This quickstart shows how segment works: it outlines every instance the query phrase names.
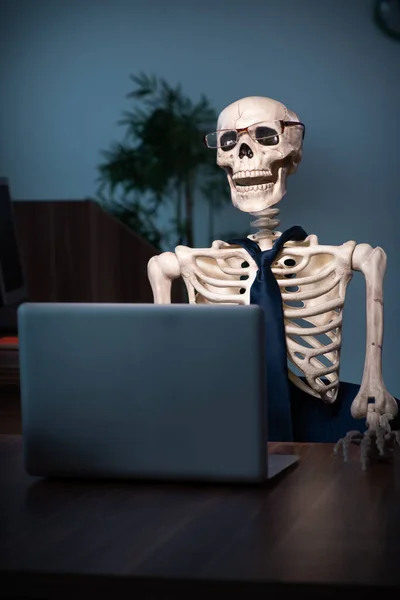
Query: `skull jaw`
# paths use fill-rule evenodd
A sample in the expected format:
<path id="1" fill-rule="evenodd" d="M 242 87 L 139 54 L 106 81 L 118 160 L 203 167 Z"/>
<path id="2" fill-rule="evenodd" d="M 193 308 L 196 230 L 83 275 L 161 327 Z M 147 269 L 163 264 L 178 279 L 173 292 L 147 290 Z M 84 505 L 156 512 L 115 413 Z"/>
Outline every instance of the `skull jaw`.
<path id="1" fill-rule="evenodd" d="M 232 204 L 241 211 L 246 213 L 253 214 L 259 213 L 279 203 L 286 193 L 286 182 L 288 174 L 288 169 L 282 166 L 278 171 L 276 181 L 269 186 L 266 190 L 256 189 L 245 191 L 241 191 L 239 186 L 236 187 L 229 172 L 227 175 L 229 184 L 230 184 Z"/>

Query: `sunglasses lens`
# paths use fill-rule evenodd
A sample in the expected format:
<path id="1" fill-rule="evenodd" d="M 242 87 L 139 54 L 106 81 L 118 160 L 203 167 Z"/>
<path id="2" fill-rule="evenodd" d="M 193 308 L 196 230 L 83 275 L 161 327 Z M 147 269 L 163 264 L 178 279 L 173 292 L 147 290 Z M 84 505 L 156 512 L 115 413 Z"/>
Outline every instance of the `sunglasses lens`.
<path id="1" fill-rule="evenodd" d="M 268 146 L 277 145 L 279 142 L 279 132 L 275 129 L 265 125 L 255 127 L 254 136 L 257 142 L 263 145 Z"/>
<path id="2" fill-rule="evenodd" d="M 222 149 L 224 150 L 228 150 L 236 145 L 237 141 L 237 132 L 233 130 L 231 131 L 226 131 L 221 135 L 219 144 Z"/>

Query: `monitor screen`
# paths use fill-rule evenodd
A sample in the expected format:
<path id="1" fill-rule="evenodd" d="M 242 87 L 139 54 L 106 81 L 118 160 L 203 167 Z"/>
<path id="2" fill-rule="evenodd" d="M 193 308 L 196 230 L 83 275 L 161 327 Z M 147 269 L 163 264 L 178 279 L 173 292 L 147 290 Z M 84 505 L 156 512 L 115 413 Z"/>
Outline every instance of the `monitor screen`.
<path id="1" fill-rule="evenodd" d="M 23 301 L 24 291 L 24 280 L 18 245 L 11 199 L 7 179 L 0 177 L 0 305 L 9 305 Z"/>

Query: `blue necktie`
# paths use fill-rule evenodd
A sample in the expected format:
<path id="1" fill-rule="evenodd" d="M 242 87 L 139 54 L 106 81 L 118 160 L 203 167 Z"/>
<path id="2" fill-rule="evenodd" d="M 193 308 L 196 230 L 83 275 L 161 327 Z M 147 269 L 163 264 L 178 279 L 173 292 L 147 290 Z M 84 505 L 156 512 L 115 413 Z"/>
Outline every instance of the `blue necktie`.
<path id="1" fill-rule="evenodd" d="M 285 243 L 290 240 L 302 241 L 308 236 L 300 226 L 294 226 L 283 233 L 274 243 L 272 249 L 262 252 L 257 243 L 247 238 L 228 240 L 229 244 L 238 245 L 246 249 L 258 266 L 257 274 L 250 291 L 250 303 L 259 305 L 263 308 L 265 320 L 266 350 L 267 395 L 268 415 L 268 436 L 270 441 L 293 441 L 293 435 L 291 415 L 290 392 L 287 367 L 286 341 L 280 288 L 270 268 Z"/>

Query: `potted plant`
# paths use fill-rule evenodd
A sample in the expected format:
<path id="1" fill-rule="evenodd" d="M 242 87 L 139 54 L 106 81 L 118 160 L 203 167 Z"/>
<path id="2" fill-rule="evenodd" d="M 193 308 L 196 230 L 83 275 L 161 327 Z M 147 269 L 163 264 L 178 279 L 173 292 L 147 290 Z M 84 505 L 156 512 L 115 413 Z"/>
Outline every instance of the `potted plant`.
<path id="1" fill-rule="evenodd" d="M 217 117 L 208 100 L 204 95 L 196 103 L 184 94 L 180 85 L 172 87 L 163 79 L 141 73 L 131 77 L 135 87 L 128 97 L 132 102 L 132 108 L 123 114 L 120 124 L 126 128 L 123 142 L 115 143 L 103 153 L 104 161 L 99 167 L 99 198 L 104 207 L 160 250 L 167 246 L 172 247 L 182 243 L 194 248 L 195 243 L 194 224 L 194 205 L 196 200 L 208 202 L 208 229 L 209 243 L 214 239 L 214 222 L 215 212 L 229 201 L 229 192 L 223 172 L 217 167 L 214 154 L 207 149 L 203 142 L 204 135 L 215 128 Z M 161 207 L 171 206 L 173 217 L 169 229 L 161 230 L 158 221 Z"/>

